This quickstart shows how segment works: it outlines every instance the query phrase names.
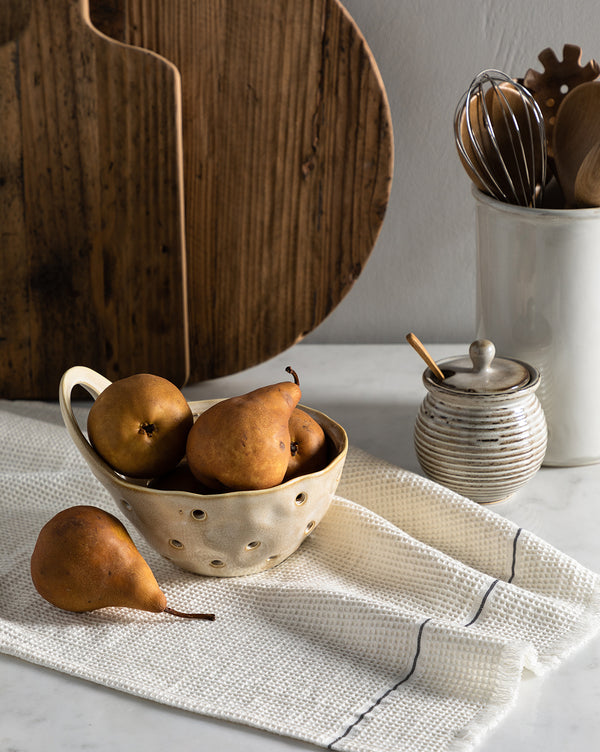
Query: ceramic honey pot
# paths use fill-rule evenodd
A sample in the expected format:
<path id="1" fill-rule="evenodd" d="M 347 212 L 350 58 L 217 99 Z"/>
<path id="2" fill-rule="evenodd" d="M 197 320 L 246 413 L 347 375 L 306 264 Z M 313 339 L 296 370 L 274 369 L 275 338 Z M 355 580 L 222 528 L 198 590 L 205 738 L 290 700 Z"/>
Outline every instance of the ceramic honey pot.
<path id="1" fill-rule="evenodd" d="M 428 392 L 419 409 L 414 432 L 415 448 L 420 465 L 428 477 L 458 493 L 480 503 L 493 503 L 507 499 L 532 478 L 541 466 L 547 446 L 547 428 L 544 414 L 536 394 L 540 381 L 540 374 L 534 367 L 519 360 L 495 357 L 495 347 L 490 340 L 477 340 L 470 345 L 469 356 L 449 359 L 436 363 L 445 378 L 441 379 L 429 368 L 423 372 L 423 382 Z"/>

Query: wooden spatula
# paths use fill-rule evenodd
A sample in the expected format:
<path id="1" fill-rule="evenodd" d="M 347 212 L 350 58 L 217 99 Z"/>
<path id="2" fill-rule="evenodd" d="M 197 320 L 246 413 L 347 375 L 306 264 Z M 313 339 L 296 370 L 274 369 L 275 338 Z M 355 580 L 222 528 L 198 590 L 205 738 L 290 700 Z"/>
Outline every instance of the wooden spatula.
<path id="1" fill-rule="evenodd" d="M 101 0 L 92 0 L 92 19 L 109 33 L 123 33 L 125 41 L 154 50 L 175 63 L 182 74 L 187 248 L 191 360 L 191 381 L 221 376 L 267 360 L 316 328 L 350 290 L 372 251 L 383 220 L 391 187 L 393 152 L 391 117 L 381 77 L 363 35 L 338 0 Z M 107 4 L 112 6 L 115 21 L 111 24 Z"/>
<path id="2" fill-rule="evenodd" d="M 112 380 L 136 371 L 148 370 L 183 384 L 188 373 L 183 205 L 180 80 L 176 67 L 149 51 L 130 48 L 103 35 L 93 28 L 88 17 L 88 0 L 29 0 L 21 5 L 11 1 L 0 15 L 0 212 L 0 398 L 57 398 L 61 373 L 76 363 L 91 366 Z"/>
<path id="3" fill-rule="evenodd" d="M 574 203 L 576 208 L 589 208 L 600 207 L 600 141 L 597 141 L 590 149 L 584 158 L 577 172 L 574 185 Z"/>
<path id="4" fill-rule="evenodd" d="M 559 107 L 554 128 L 554 155 L 558 179 L 565 197 L 566 206 L 571 209 L 576 205 L 575 186 L 578 173 L 586 157 L 598 141 L 598 126 L 600 122 L 600 81 L 596 80 L 579 85 L 567 94 Z"/>

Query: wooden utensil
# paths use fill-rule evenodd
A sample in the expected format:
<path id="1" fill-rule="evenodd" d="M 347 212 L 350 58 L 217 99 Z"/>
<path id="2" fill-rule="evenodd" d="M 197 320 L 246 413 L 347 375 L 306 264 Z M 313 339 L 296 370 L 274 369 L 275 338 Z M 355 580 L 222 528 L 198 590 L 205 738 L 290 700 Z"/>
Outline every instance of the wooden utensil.
<path id="1" fill-rule="evenodd" d="M 428 366 L 435 376 L 440 380 L 444 380 L 445 376 L 423 344 L 415 334 L 412 332 L 406 335 L 406 340 L 415 350 Z"/>
<path id="2" fill-rule="evenodd" d="M 600 142 L 597 142 L 588 152 L 580 166 L 575 179 L 574 191 L 575 205 L 580 208 L 600 207 Z"/>
<path id="3" fill-rule="evenodd" d="M 598 131 L 600 123 L 600 81 L 592 81 L 578 86 L 566 95 L 558 110 L 554 131 L 554 156 L 558 179 L 564 194 L 567 207 L 575 207 L 575 183 L 578 172 L 586 156 L 598 141 Z"/>
<path id="4" fill-rule="evenodd" d="M 383 84 L 372 55 L 359 29 L 337 0 L 232 0 L 217 3 L 207 0 L 121 0 L 111 23 L 104 0 L 92 0 L 92 20 L 109 34 L 123 27 L 125 41 L 156 51 L 176 64 L 182 75 L 188 283 L 191 360 L 191 380 L 202 380 L 238 371 L 274 356 L 314 329 L 346 295 L 361 272 L 373 248 L 383 220 L 391 187 L 393 154 L 391 118 Z"/>
<path id="5" fill-rule="evenodd" d="M 529 68 L 523 79 L 523 83 L 533 94 L 543 114 L 548 142 L 548 155 L 553 158 L 553 131 L 559 106 L 568 92 L 583 83 L 595 80 L 600 74 L 600 66 L 593 58 L 585 66 L 581 66 L 582 50 L 580 46 L 566 43 L 563 47 L 563 61 L 559 60 L 552 48 L 546 48 L 539 53 L 538 60 L 542 63 L 543 69 L 542 73 Z"/>
<path id="6" fill-rule="evenodd" d="M 149 370 L 183 384 L 188 372 L 186 317 L 180 83 L 176 67 L 149 51 L 130 48 L 99 33 L 90 25 L 87 0 L 32 0 L 21 7 L 30 13 L 19 18 L 13 1 L 1 13 L 0 82 L 0 212 L 2 286 L 0 296 L 0 397 L 56 399 L 61 374 L 74 363 L 88 364 L 113 380 L 134 371 Z"/>

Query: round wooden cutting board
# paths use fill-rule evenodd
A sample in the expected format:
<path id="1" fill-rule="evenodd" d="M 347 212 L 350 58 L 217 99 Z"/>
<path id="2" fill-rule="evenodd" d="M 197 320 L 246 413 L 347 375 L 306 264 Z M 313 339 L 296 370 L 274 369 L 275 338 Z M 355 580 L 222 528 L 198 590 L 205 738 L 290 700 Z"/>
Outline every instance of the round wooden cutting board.
<path id="1" fill-rule="evenodd" d="M 338 0 L 91 0 L 91 19 L 99 29 L 131 44 L 155 51 L 176 65 L 182 76 L 185 218 L 191 382 L 227 375 L 266 360 L 292 345 L 321 323 L 352 287 L 374 247 L 387 207 L 393 172 L 393 141 L 390 111 L 379 71 L 360 30 Z"/>

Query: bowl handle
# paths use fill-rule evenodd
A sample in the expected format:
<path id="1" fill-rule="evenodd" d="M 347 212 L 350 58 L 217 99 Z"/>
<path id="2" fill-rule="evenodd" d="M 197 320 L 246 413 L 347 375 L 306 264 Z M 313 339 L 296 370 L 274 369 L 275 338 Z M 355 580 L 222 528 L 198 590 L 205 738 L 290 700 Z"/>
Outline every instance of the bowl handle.
<path id="1" fill-rule="evenodd" d="M 94 472 L 100 471 L 106 473 L 109 469 L 96 453 L 84 436 L 74 416 L 71 398 L 73 388 L 77 385 L 83 386 L 94 399 L 112 382 L 88 367 L 82 366 L 74 366 L 67 370 L 62 376 L 59 388 L 59 401 L 62 417 L 68 432 L 76 446 Z"/>

